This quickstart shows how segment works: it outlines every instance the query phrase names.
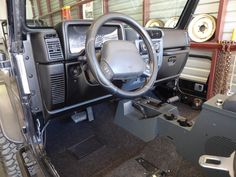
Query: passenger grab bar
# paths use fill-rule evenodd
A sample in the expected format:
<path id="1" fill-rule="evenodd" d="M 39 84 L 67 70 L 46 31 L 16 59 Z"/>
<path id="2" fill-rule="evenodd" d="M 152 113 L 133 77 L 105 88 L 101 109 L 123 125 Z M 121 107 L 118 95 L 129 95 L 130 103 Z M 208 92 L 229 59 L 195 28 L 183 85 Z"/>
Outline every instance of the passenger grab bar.
<path id="1" fill-rule="evenodd" d="M 179 54 L 188 53 L 189 51 L 189 49 L 185 49 L 183 50 L 179 50 L 165 51 L 163 52 L 164 56 L 170 56 Z"/>

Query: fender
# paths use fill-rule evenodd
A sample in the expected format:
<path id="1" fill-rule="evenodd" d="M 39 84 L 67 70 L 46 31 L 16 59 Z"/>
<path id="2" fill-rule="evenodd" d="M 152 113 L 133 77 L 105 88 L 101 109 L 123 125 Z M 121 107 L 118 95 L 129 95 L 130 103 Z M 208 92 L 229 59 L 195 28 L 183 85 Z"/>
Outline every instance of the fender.
<path id="1" fill-rule="evenodd" d="M 15 98 L 10 99 L 9 93 L 7 87 L 5 83 L 1 82 L 0 83 L 0 125 L 3 133 L 6 138 L 10 141 L 16 143 L 23 143 L 24 139 L 22 134 L 17 116 L 22 115 L 22 113 L 18 106 L 15 104 L 13 103 L 13 99 L 15 99 L 15 103 L 18 101 L 14 93 L 11 95 Z"/>

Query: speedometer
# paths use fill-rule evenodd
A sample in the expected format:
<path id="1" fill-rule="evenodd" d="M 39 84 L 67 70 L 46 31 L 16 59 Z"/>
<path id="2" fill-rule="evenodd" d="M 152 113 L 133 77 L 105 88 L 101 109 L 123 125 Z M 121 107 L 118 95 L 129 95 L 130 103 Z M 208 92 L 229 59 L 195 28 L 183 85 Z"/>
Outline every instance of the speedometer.
<path id="1" fill-rule="evenodd" d="M 73 53 L 78 53 L 82 52 L 85 48 L 86 34 L 89 27 L 88 25 L 84 25 L 80 26 L 79 25 L 73 26 L 72 25 L 68 27 L 69 48 L 70 52 L 70 53 L 75 54 Z M 95 43 L 95 47 L 97 48 L 101 48 L 104 42 L 111 40 L 118 40 L 118 27 L 116 26 L 104 26 L 100 28 L 96 37 Z"/>

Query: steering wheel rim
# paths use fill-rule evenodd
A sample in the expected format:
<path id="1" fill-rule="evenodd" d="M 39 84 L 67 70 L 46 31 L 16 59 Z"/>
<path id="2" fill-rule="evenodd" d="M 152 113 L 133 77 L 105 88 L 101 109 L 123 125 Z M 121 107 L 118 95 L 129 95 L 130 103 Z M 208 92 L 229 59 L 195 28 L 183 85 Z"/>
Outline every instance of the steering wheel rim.
<path id="1" fill-rule="evenodd" d="M 109 91 L 114 94 L 121 97 L 130 98 L 137 97 L 142 95 L 152 88 L 153 85 L 157 77 L 158 69 L 158 61 L 156 51 L 154 47 L 151 39 L 146 30 L 133 19 L 132 18 L 120 13 L 109 13 L 100 17 L 92 23 L 87 33 L 86 40 L 86 49 L 85 47 L 87 57 L 87 61 L 92 73 L 99 83 Z M 138 89 L 134 91 L 126 91 L 121 89 L 114 85 L 111 81 L 107 79 L 101 69 L 98 61 L 96 57 L 95 44 L 96 36 L 98 31 L 105 23 L 109 21 L 120 21 L 125 23 L 131 27 L 136 31 L 137 31 L 142 38 L 147 48 L 148 53 L 149 57 L 149 60 L 152 61 L 152 73 L 149 80 L 147 81 L 143 87 Z"/>

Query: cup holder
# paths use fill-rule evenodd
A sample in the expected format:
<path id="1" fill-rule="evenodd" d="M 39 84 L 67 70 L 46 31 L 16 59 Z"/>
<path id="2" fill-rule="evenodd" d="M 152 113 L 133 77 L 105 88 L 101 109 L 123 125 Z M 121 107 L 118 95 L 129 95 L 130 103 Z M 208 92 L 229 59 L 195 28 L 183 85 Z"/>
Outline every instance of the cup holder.
<path id="1" fill-rule="evenodd" d="M 178 119 L 177 122 L 178 122 L 180 126 L 185 127 L 192 127 L 193 126 L 193 122 L 190 121 L 186 119 Z"/>
<path id="2" fill-rule="evenodd" d="M 172 121 L 177 119 L 177 116 L 173 114 L 169 113 L 165 114 L 164 113 L 164 118 L 167 120 Z"/>

